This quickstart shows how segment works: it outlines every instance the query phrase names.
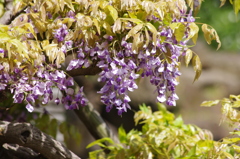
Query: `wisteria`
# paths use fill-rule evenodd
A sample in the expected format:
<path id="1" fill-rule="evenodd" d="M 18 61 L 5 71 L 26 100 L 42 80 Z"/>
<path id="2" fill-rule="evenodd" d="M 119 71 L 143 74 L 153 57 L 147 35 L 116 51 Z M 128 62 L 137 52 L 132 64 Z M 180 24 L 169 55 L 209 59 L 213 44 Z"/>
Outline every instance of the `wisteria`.
<path id="1" fill-rule="evenodd" d="M 66 29 L 68 29 L 66 25 L 64 24 L 63 23 L 62 27 L 56 30 L 55 29 L 54 36 L 58 41 L 59 42 L 65 41 L 64 40 L 64 39 L 68 33 L 68 30 Z"/>
<path id="2" fill-rule="evenodd" d="M 7 40 L 0 44 L 0 56 L 1 60 L 0 67 L 1 74 L 0 79 L 0 91 L 9 89 L 13 95 L 13 99 L 14 103 L 20 103 L 25 102 L 27 110 L 32 112 L 35 103 L 46 105 L 52 100 L 57 104 L 63 103 L 66 109 L 77 109 L 81 105 L 87 105 L 88 101 L 83 94 L 83 85 L 79 90 L 75 90 L 73 77 L 65 72 L 80 69 L 92 68 L 97 67 L 101 70 L 98 74 L 98 82 L 104 83 L 102 88 L 97 92 L 101 95 L 101 101 L 106 107 L 107 113 L 113 108 L 117 109 L 119 115 L 131 108 L 129 93 L 138 88 L 136 80 L 145 77 L 149 77 L 150 83 L 156 87 L 156 101 L 170 105 L 175 106 L 178 99 L 175 89 L 179 82 L 177 78 L 181 75 L 180 70 L 180 61 L 181 57 L 185 56 L 190 47 L 186 43 L 191 39 L 196 42 L 196 36 L 198 32 L 198 28 L 192 15 L 192 11 L 188 11 L 185 2 L 181 0 L 147 1 L 137 1 L 133 0 L 131 3 L 121 2 L 120 7 L 117 1 L 106 1 L 104 0 L 97 3 L 83 2 L 74 2 L 74 8 L 71 3 L 65 4 L 53 11 L 48 9 L 44 15 L 41 15 L 39 19 L 36 16 L 43 5 L 35 4 L 25 10 L 28 15 L 20 17 L 21 27 L 28 30 L 20 34 L 11 44 L 12 47 L 6 47 Z M 57 97 L 53 100 L 53 93 L 52 89 L 56 87 L 63 94 L 62 98 Z M 7 31 L 7 37 L 15 38 L 16 36 Z M 71 57 L 70 63 L 64 63 L 66 57 Z M 8 63 L 8 58 L 15 62 Z M 134 11 L 135 8 L 141 8 L 141 10 Z M 118 11 L 123 12 L 118 15 Z M 20 42 L 25 43 L 20 46 Z M 128 9 L 132 7 L 133 11 Z M 39 36 L 41 40 L 38 41 Z"/>
<path id="3" fill-rule="evenodd" d="M 13 103 L 22 103 L 24 100 L 27 103 L 26 108 L 29 112 L 33 112 L 36 101 L 41 101 L 41 105 L 45 105 L 49 103 L 49 101 L 53 100 L 53 92 L 51 88 L 56 87 L 65 94 L 64 95 L 61 100 L 61 102 L 65 107 L 67 109 L 78 109 L 79 105 L 85 106 L 87 104 L 87 100 L 83 94 L 83 88 L 76 92 L 73 89 L 74 82 L 72 77 L 67 77 L 63 71 L 60 71 L 48 66 L 48 68 L 44 68 L 43 66 L 38 66 L 38 71 L 34 77 L 30 77 L 25 73 L 21 70 L 14 68 L 17 70 L 18 76 L 14 74 L 9 74 L 4 71 L 4 67 L 0 64 L 1 70 L 1 74 L 0 78 L 1 90 L 4 90 L 9 82 L 11 81 L 10 90 L 13 95 L 13 99 L 14 99 Z M 54 100 L 56 104 L 60 104 L 59 96 Z"/>

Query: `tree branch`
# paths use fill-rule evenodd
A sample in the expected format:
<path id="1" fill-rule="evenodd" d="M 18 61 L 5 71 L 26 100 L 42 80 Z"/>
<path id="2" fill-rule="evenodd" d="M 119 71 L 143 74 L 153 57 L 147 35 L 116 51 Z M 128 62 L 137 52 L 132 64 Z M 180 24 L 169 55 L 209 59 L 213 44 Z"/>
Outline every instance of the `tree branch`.
<path id="1" fill-rule="evenodd" d="M 13 14 L 13 0 L 5 0 L 5 11 L 3 15 L 0 19 L 0 24 L 7 25 L 11 24 L 12 21 L 22 13 L 24 12 L 24 11 L 28 6 L 28 5 L 26 6 L 14 15 Z"/>
<path id="2" fill-rule="evenodd" d="M 95 75 L 101 72 L 101 69 L 98 67 L 94 65 L 95 66 L 91 66 L 87 68 L 80 68 L 69 71 L 67 71 L 67 74 L 73 77 L 83 75 Z"/>
<path id="3" fill-rule="evenodd" d="M 115 143 L 120 143 L 118 139 L 114 134 L 113 132 L 106 123 L 98 112 L 90 102 L 88 102 L 88 105 L 83 107 L 78 108 L 80 109 L 75 109 L 74 111 L 79 118 L 85 125 L 88 130 L 91 134 L 96 140 L 99 139 L 107 137 L 111 138 Z M 77 84 L 75 87 L 76 90 L 79 90 L 79 85 L 78 81 L 74 79 Z"/>
<path id="4" fill-rule="evenodd" d="M 5 6 L 5 11 L 3 15 L 0 19 L 0 24 L 8 25 L 6 24 L 9 23 L 10 20 L 12 15 L 13 7 L 13 0 L 6 0 L 4 4 Z"/>
<path id="5" fill-rule="evenodd" d="M 0 158 L 3 159 L 7 159 L 11 158 L 12 159 L 17 159 L 15 158 L 20 159 L 46 159 L 46 158 L 42 156 L 42 155 L 35 152 L 31 149 L 29 148 L 20 146 L 16 144 L 3 144 L 1 148 L 0 146 Z"/>
<path id="6" fill-rule="evenodd" d="M 40 130 L 28 123 L 12 123 L 4 121 L 0 121 L 0 145 L 2 145 L 6 143 L 11 144 L 16 144 L 20 146 L 27 147 L 47 158 L 52 159 L 80 159 L 79 157 L 65 147 L 65 146 L 48 135 L 40 131 Z"/>
<path id="7" fill-rule="evenodd" d="M 93 105 L 89 102 L 88 105 L 80 108 L 77 110 L 76 108 L 74 111 L 76 114 L 85 125 L 89 131 L 96 140 L 99 139 L 103 138 L 108 137 L 114 140 L 114 142 L 119 143 L 118 139 L 116 138 L 111 130 L 107 124 L 102 118 L 98 112 L 94 109 Z"/>

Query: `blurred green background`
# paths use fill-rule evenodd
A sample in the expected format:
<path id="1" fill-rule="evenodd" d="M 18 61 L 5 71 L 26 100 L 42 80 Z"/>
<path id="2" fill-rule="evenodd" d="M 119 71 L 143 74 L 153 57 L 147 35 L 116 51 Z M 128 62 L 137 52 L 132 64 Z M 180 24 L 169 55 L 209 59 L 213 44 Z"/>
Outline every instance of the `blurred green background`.
<path id="1" fill-rule="evenodd" d="M 222 48 L 221 46 L 220 50 L 224 50 L 233 51 L 239 52 L 240 48 L 240 31 L 239 33 L 240 27 L 239 13 L 237 17 L 234 12 L 233 7 L 228 0 L 226 1 L 225 5 L 220 8 L 220 0 L 205 0 L 202 4 L 201 8 L 197 16 L 197 22 L 204 23 L 206 23 L 212 26 L 217 32 L 219 36 L 222 43 Z M 214 48 L 217 48 L 217 43 L 214 42 L 210 45 Z M 199 35 L 202 36 L 202 33 Z"/>

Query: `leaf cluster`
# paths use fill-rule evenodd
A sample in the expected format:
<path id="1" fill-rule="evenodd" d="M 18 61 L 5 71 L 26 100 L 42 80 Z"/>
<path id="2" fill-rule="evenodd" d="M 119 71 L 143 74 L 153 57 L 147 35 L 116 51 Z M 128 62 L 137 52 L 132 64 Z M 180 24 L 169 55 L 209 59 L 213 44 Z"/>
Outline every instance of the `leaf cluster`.
<path id="1" fill-rule="evenodd" d="M 229 0 L 229 1 L 233 6 L 235 14 L 237 15 L 240 9 L 240 1 L 238 0 Z M 221 7 L 226 3 L 226 0 L 220 0 L 221 2 L 220 8 Z"/>
<path id="2" fill-rule="evenodd" d="M 221 107 L 222 115 L 222 121 L 223 121 L 227 120 L 231 127 L 232 126 L 239 127 L 240 119 L 240 113 L 239 109 L 240 105 L 240 95 L 230 95 L 229 98 L 224 98 L 220 100 L 206 101 L 204 101 L 201 105 L 201 106 L 210 107 L 214 106 L 220 103 L 222 108 Z"/>
<path id="3" fill-rule="evenodd" d="M 132 130 L 127 134 L 121 126 L 118 131 L 119 135 L 120 144 L 114 143 L 111 139 L 107 138 L 100 139 L 88 145 L 88 148 L 94 145 L 98 145 L 111 152 L 105 154 L 103 149 L 90 152 L 90 158 L 129 158 L 133 159 L 138 158 L 148 159 L 155 158 L 164 158 L 168 159 L 172 158 L 181 159 L 200 158 L 204 159 L 213 158 L 239 158 L 239 146 L 237 145 L 240 140 L 240 137 L 230 138 L 225 138 L 221 141 L 213 141 L 212 135 L 209 131 L 201 129 L 195 125 L 185 124 L 180 116 L 175 118 L 171 112 L 167 111 L 164 105 L 158 104 L 159 110 L 155 112 L 152 112 L 151 108 L 144 105 L 140 106 L 140 111 L 136 112 L 134 118 L 136 124 L 142 124 L 142 131 Z M 109 142 L 111 145 L 107 146 L 102 143 Z"/>
<path id="4" fill-rule="evenodd" d="M 151 43 L 155 45 L 158 38 L 164 43 L 164 37 L 159 34 L 159 29 L 169 28 L 173 30 L 174 36 L 178 42 L 192 39 L 195 45 L 197 40 L 199 28 L 194 22 L 189 23 L 183 22 L 173 22 L 174 19 L 184 18 L 181 11 L 187 10 L 187 6 L 184 0 L 158 1 L 151 1 L 143 0 L 139 1 L 133 0 L 130 2 L 126 0 L 117 0 L 109 1 L 105 0 L 93 1 L 53 0 L 49 1 L 41 0 L 34 0 L 33 2 L 26 0 L 22 0 L 17 3 L 15 7 L 15 12 L 20 11 L 23 7 L 28 6 L 28 12 L 19 16 L 12 22 L 10 26 L 0 26 L 1 35 L 0 33 L 1 40 L 0 47 L 7 50 L 8 58 L 0 58 L 1 62 L 5 62 L 11 68 L 19 65 L 23 68 L 30 67 L 29 71 L 31 75 L 36 71 L 33 66 L 31 69 L 31 64 L 42 64 L 46 60 L 59 66 L 65 61 L 66 54 L 64 54 L 61 48 L 65 45 L 64 42 L 58 43 L 54 37 L 54 31 L 60 28 L 64 23 L 67 27 L 69 32 L 64 41 L 70 40 L 74 42 L 86 41 L 90 47 L 103 39 L 106 34 L 114 38 L 109 50 L 117 50 L 121 49 L 121 38 L 125 37 L 128 41 L 132 42 L 132 49 L 137 52 L 147 46 L 152 47 Z M 208 43 L 215 39 L 220 44 L 219 38 L 213 28 L 209 30 L 203 27 L 203 32 Z M 75 19 L 65 16 L 70 11 L 76 12 Z M 187 4 L 194 10 L 193 0 L 188 0 Z M 196 74 L 196 78 L 200 75 L 198 67 Z M 190 32 L 188 36 L 184 35 L 186 31 Z M 158 20 L 152 20 L 153 16 Z M 201 0 L 198 1 L 200 8 Z M 74 48 L 67 51 L 72 52 Z M 27 66 L 23 63 L 29 62 Z M 52 18 L 48 18 L 50 14 Z M 43 54 L 46 58 L 42 58 Z"/>

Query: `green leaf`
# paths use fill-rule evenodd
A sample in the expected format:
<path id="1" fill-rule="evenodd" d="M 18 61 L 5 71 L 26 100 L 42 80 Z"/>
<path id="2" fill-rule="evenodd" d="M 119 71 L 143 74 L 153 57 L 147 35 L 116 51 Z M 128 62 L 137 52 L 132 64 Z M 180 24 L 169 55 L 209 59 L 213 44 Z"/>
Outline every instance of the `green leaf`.
<path id="1" fill-rule="evenodd" d="M 234 0 L 234 1 L 233 5 L 235 14 L 237 15 L 240 9 L 240 0 Z"/>
<path id="2" fill-rule="evenodd" d="M 192 82 L 194 82 L 200 77 L 202 69 L 202 65 L 200 59 L 198 55 L 195 55 L 192 61 L 192 64 L 194 68 L 195 74 L 194 81 Z"/>
<path id="3" fill-rule="evenodd" d="M 89 154 L 89 159 L 106 159 L 106 157 L 103 151 L 103 149 L 98 149 L 100 150 L 91 151 Z"/>
<path id="4" fill-rule="evenodd" d="M 232 145 L 232 147 L 233 147 L 235 151 L 238 151 L 236 152 L 240 154 L 240 146 L 236 145 Z"/>
<path id="5" fill-rule="evenodd" d="M 179 22 L 177 23 L 171 23 L 169 26 L 173 31 L 177 41 L 181 41 L 182 40 L 184 35 L 185 35 L 185 28 L 186 28 L 184 24 Z"/>
<path id="6" fill-rule="evenodd" d="M 108 23 L 105 21 L 104 21 L 102 26 L 104 27 L 102 28 L 105 28 L 108 35 L 113 35 L 111 26 L 108 24 L 110 23 Z"/>
<path id="7" fill-rule="evenodd" d="M 127 138 L 126 132 L 123 127 L 124 126 L 120 126 L 118 130 L 119 139 L 121 143 L 127 143 L 127 139 L 126 136 Z"/>
<path id="8" fill-rule="evenodd" d="M 106 148 L 106 145 L 102 143 L 107 142 L 111 144 L 113 144 L 114 143 L 112 139 L 107 137 L 104 138 L 100 139 L 93 142 L 86 146 L 88 147 L 85 148 L 89 148 L 95 145 L 99 145 L 99 146 L 104 148 L 105 146 Z"/>
<path id="9" fill-rule="evenodd" d="M 197 145 L 193 146 L 186 156 L 187 157 L 191 157 L 196 155 L 196 146 Z"/>
<path id="10" fill-rule="evenodd" d="M 185 25 L 181 23 L 180 24 L 177 29 L 176 27 L 174 33 L 174 34 L 176 38 L 177 41 L 181 41 L 182 40 L 184 35 L 185 35 Z"/>
<path id="11" fill-rule="evenodd" d="M 240 107 L 240 101 L 237 101 L 233 102 L 232 108 L 233 107 L 237 108 Z"/>
<path id="12" fill-rule="evenodd" d="M 118 12 L 113 6 L 109 5 L 108 4 L 107 9 L 108 9 L 110 14 L 114 21 L 116 21 L 116 20 L 118 17 Z"/>
<path id="13" fill-rule="evenodd" d="M 234 138 L 224 138 L 222 142 L 225 144 L 229 144 L 236 143 L 240 141 L 240 138 L 238 137 Z"/>
<path id="14" fill-rule="evenodd" d="M 231 154 L 225 151 L 223 151 L 223 154 L 229 159 L 235 159 Z"/>
<path id="15" fill-rule="evenodd" d="M 216 100 L 212 101 L 206 101 L 202 102 L 201 106 L 209 107 L 217 105 L 220 101 L 221 100 Z"/>
<path id="16" fill-rule="evenodd" d="M 130 11 L 128 11 L 128 14 L 130 18 L 133 18 L 138 19 L 135 13 L 136 12 Z"/>
<path id="17" fill-rule="evenodd" d="M 240 131 L 236 131 L 234 132 L 230 132 L 230 134 L 232 134 L 239 135 L 240 137 Z"/>
<path id="18" fill-rule="evenodd" d="M 185 59 L 185 63 L 187 67 L 189 63 L 192 58 L 192 50 L 190 49 L 189 48 L 186 52 Z"/>
<path id="19" fill-rule="evenodd" d="M 180 116 L 179 116 L 174 120 L 173 124 L 178 127 L 182 126 L 184 124 L 183 121 L 182 117 Z"/>

